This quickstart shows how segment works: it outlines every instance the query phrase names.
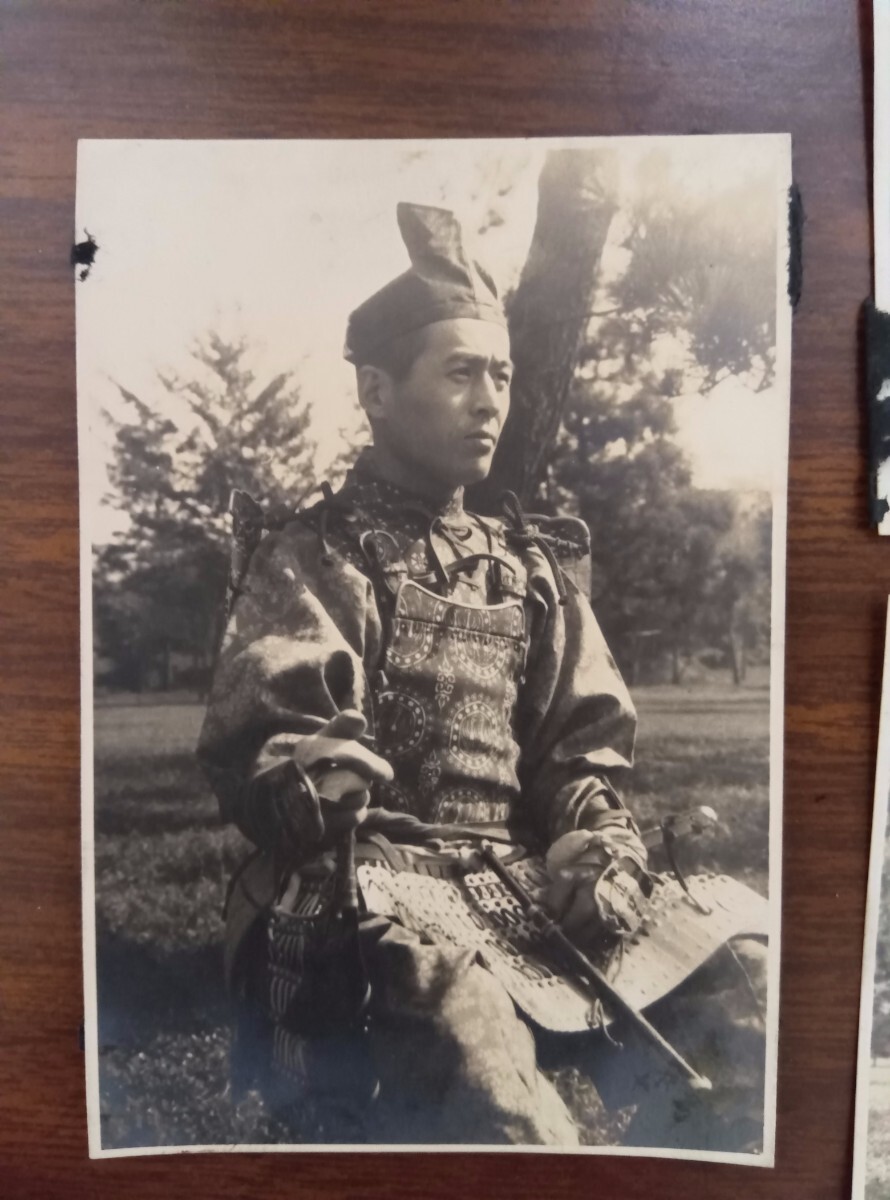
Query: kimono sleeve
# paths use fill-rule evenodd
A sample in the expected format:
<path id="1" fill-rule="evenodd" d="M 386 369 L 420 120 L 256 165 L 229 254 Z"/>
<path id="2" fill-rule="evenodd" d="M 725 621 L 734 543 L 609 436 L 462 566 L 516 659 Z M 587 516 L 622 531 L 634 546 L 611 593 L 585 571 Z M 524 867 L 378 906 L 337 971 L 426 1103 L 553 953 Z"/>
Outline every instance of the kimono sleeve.
<path id="1" fill-rule="evenodd" d="M 604 782 L 612 773 L 632 766 L 636 726 L 635 708 L 586 597 L 567 579 L 563 580 L 567 594 L 561 604 L 552 574 L 543 562 L 529 576 L 530 644 L 524 689 L 520 701 L 521 775 L 524 811 L 548 844 L 571 829 L 584 828 L 593 817 L 616 804 L 614 793 Z"/>
<path id="2" fill-rule="evenodd" d="M 314 532 L 297 521 L 279 534 L 269 534 L 256 550 L 224 636 L 198 746 L 198 757 L 219 800 L 223 819 L 231 820 L 243 789 L 256 771 L 291 753 L 296 740 L 317 729 L 343 709 L 353 708 L 364 713 L 371 727 L 370 696 L 364 664 L 378 653 L 381 629 L 372 587 L 367 578 L 346 560 L 322 555 Z"/>

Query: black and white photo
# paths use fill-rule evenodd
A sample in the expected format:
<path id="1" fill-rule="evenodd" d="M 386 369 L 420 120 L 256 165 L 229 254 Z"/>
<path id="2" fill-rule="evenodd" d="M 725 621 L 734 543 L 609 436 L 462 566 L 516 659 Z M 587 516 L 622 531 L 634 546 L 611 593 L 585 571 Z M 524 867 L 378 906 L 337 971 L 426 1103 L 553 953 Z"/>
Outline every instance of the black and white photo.
<path id="1" fill-rule="evenodd" d="M 93 1156 L 199 1149 L 484 1149 L 663 1155 L 766 1166 L 773 1164 L 778 1011 L 785 554 L 790 336 L 787 241 L 791 143 L 784 135 L 451 141 L 84 141 L 79 146 L 77 230 L 96 244 L 91 267 L 76 284 L 83 556 L 84 936 L 88 1109 Z"/>

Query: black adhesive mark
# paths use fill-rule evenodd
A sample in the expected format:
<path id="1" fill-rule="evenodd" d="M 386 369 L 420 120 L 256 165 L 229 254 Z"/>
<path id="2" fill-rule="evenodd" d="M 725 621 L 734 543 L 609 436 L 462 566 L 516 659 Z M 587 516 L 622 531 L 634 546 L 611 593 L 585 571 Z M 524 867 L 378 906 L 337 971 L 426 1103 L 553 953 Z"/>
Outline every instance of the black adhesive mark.
<path id="1" fill-rule="evenodd" d="M 78 272 L 78 278 L 82 282 L 88 278 L 99 248 L 98 244 L 88 230 L 84 229 L 86 239 L 73 245 L 71 251 L 70 260 L 72 267 L 79 267 L 83 268 Z"/>
<path id="2" fill-rule="evenodd" d="M 870 519 L 873 524 L 879 524 L 890 509 L 887 500 L 878 497 L 877 490 L 878 471 L 881 465 L 890 458 L 890 314 L 877 309 L 869 299 L 865 305 L 866 399 L 868 414 L 869 440 L 869 499 Z"/>
<path id="3" fill-rule="evenodd" d="M 788 207 L 788 237 L 789 251 L 788 274 L 788 294 L 792 309 L 796 309 L 801 298 L 803 277 L 803 228 L 805 217 L 800 190 L 795 183 L 789 188 Z"/>

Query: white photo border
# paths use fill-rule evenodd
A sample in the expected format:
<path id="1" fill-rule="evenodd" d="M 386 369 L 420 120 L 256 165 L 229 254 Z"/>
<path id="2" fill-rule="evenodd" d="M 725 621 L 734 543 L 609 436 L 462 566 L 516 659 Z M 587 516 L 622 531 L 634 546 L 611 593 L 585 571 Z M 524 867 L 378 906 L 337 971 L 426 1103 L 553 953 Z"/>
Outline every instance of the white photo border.
<path id="1" fill-rule="evenodd" d="M 785 465 L 773 489 L 770 692 L 769 883 L 770 924 L 765 1105 L 762 1152 L 758 1154 L 613 1146 L 564 1147 L 483 1145 L 250 1144 L 166 1145 L 111 1149 L 103 1147 L 100 1123 L 94 820 L 94 758 L 92 575 L 93 522 L 83 483 L 93 469 L 91 438 L 98 414 L 88 405 L 83 387 L 78 386 L 77 401 L 80 498 L 82 884 L 86 1083 L 89 1153 L 94 1159 L 211 1152 L 338 1153 L 496 1152 L 652 1158 L 733 1164 L 772 1168 L 775 1164 L 781 938 L 784 735 L 786 552 L 792 310 L 788 294 L 789 235 L 788 208 L 791 183 L 791 138 L 789 134 L 750 134 L 508 139 L 460 139 L 483 142 L 531 140 L 543 146 L 587 148 L 627 141 L 663 142 L 710 139 L 773 142 L 776 164 L 776 392 L 785 401 L 784 446 L 777 448 L 777 460 Z M 89 225 L 89 214 L 81 209 L 79 188 L 74 227 L 78 232 Z M 890 722 L 884 736 L 883 774 L 890 775 Z M 78 180 L 83 170 L 86 149 L 96 143 L 89 139 L 78 142 Z M 328 142 L 332 149 L 345 145 L 343 140 Z M 429 138 L 428 143 L 452 140 Z"/>

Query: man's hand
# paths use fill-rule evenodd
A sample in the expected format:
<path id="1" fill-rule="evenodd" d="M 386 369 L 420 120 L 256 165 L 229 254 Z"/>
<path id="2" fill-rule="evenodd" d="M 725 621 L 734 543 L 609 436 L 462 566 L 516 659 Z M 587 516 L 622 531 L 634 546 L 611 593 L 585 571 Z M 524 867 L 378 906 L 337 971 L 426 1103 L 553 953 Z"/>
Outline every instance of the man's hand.
<path id="1" fill-rule="evenodd" d="M 615 814 L 614 820 L 609 816 L 597 831 L 578 830 L 565 834 L 554 842 L 547 854 L 546 865 L 552 882 L 547 897 L 548 906 L 560 922 L 568 935 L 584 944 L 606 933 L 621 935 L 632 933 L 639 923 L 651 883 L 646 872 L 647 852 L 628 816 Z"/>
<path id="2" fill-rule="evenodd" d="M 334 844 L 363 821 L 367 813 L 370 784 L 377 780 L 390 780 L 394 776 L 389 764 L 358 741 L 366 729 L 366 722 L 360 712 L 349 710 L 335 716 L 314 734 L 303 737 L 293 750 L 293 757 L 280 760 L 257 775 L 248 789 L 242 809 L 236 820 L 243 832 L 264 850 L 282 853 L 293 860 L 302 861 Z M 318 793 L 318 802 L 302 781 L 296 762 L 306 772 Z"/>
<path id="3" fill-rule="evenodd" d="M 306 770 L 319 793 L 323 828 L 322 848 L 329 846 L 362 823 L 366 815 L 369 801 L 369 785 L 377 780 L 388 781 L 394 777 L 391 765 L 359 742 L 367 727 L 365 718 L 356 710 L 347 710 L 338 714 L 314 734 L 302 738 L 295 748 L 294 757 Z"/>

